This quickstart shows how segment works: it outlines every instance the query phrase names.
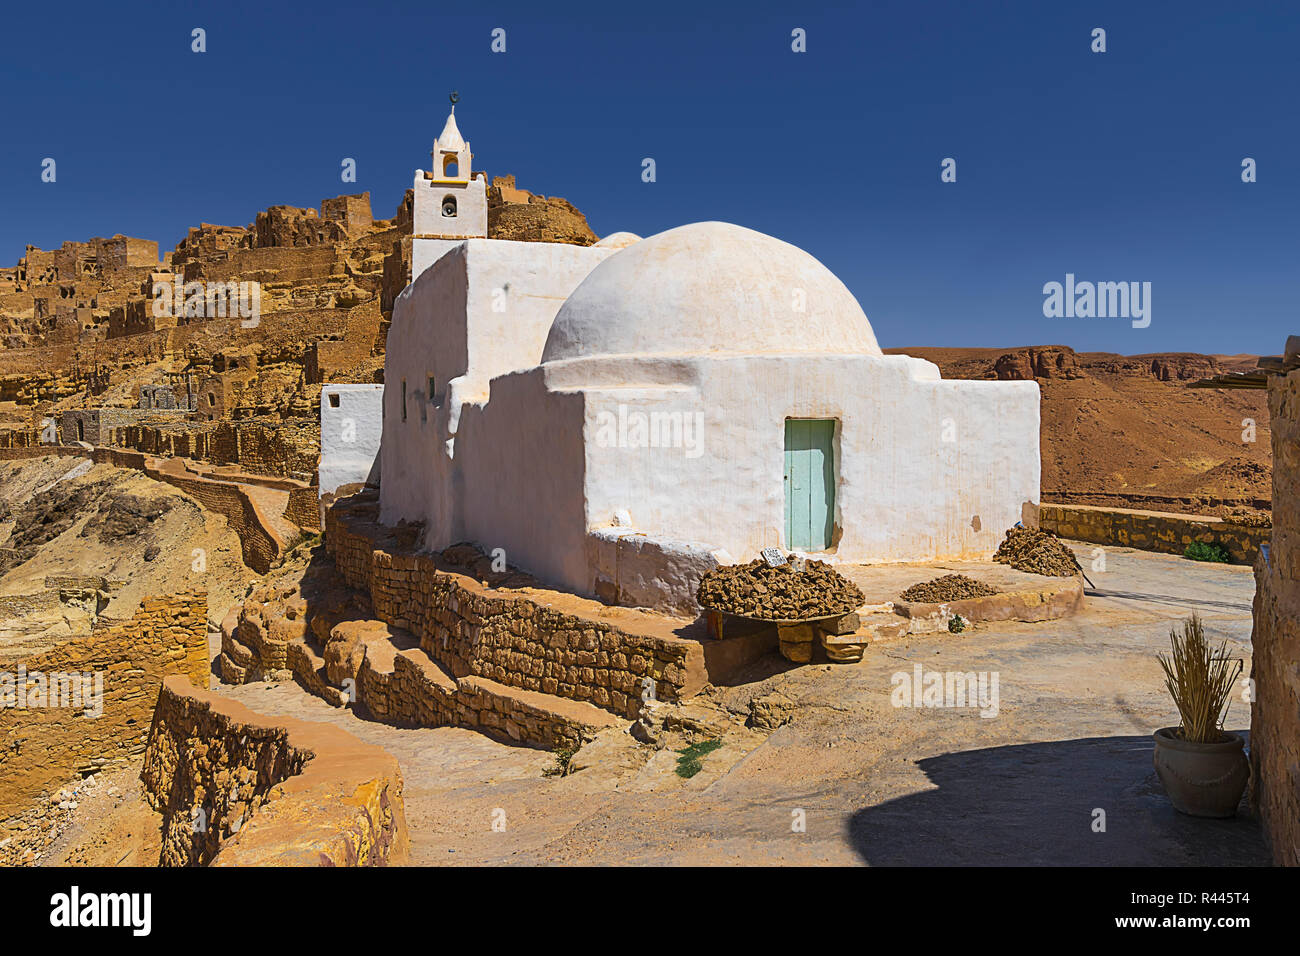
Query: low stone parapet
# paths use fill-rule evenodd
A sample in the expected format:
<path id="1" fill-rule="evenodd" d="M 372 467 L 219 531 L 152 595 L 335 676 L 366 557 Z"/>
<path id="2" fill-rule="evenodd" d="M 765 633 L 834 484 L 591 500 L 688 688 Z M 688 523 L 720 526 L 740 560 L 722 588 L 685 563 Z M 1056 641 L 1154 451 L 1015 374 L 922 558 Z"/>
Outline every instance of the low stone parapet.
<path id="1" fill-rule="evenodd" d="M 370 598 L 374 618 L 413 634 L 421 649 L 456 678 L 480 676 L 504 685 L 589 703 L 619 716 L 635 718 L 648 684 L 656 699 L 673 702 L 696 694 L 708 680 L 702 641 L 679 636 L 686 622 L 625 608 L 612 608 L 595 601 L 541 587 L 520 575 L 512 575 L 509 586 L 492 586 L 398 540 L 398 534 L 374 521 L 374 506 L 356 505 L 346 499 L 331 506 L 326 514 L 326 547 L 344 581 Z"/>
<path id="2" fill-rule="evenodd" d="M 1043 503 L 1039 507 L 1039 523 L 1041 528 L 1065 538 L 1101 544 L 1180 555 L 1194 542 L 1222 544 L 1235 563 L 1252 564 L 1262 544 L 1268 543 L 1272 529 L 1237 525 L 1216 516 L 1195 516 L 1129 509 Z"/>
<path id="3" fill-rule="evenodd" d="M 141 777 L 148 802 L 163 815 L 163 844 L 159 865 L 356 866 L 406 863 L 409 849 L 399 765 L 393 756 L 331 725 L 257 714 L 240 704 L 195 688 L 183 677 L 164 680 L 155 710 Z"/>

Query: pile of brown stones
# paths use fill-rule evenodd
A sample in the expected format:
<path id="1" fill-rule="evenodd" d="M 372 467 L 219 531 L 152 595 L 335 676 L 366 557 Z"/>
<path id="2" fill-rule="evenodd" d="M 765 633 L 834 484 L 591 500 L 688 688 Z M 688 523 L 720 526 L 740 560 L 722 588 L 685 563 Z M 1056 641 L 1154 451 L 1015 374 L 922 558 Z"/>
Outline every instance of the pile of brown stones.
<path id="1" fill-rule="evenodd" d="M 734 615 L 768 621 L 804 621 L 846 614 L 860 607 L 865 599 L 857 586 L 823 562 L 810 560 L 801 564 L 792 556 L 786 563 L 773 566 L 763 559 L 757 559 L 747 564 L 717 568 L 704 575 L 697 591 L 697 600 L 701 607 Z"/>
<path id="2" fill-rule="evenodd" d="M 1081 568 L 1073 553 L 1055 536 L 1040 530 L 1021 527 L 1013 527 L 1007 530 L 1004 540 L 995 554 L 993 560 L 1024 572 L 1048 576 L 1067 577 L 1080 573 Z"/>
<path id="3" fill-rule="evenodd" d="M 903 591 L 899 598 L 910 603 L 943 603 L 989 596 L 998 593 L 995 589 L 984 583 L 964 575 L 952 574 L 939 577 L 926 582 L 916 584 Z"/>

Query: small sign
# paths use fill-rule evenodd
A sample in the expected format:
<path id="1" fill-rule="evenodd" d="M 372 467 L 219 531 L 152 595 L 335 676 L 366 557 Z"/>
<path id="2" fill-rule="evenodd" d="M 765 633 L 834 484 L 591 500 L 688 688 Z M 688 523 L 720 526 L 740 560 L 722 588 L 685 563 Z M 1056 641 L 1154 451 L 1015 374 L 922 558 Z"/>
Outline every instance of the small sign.
<path id="1" fill-rule="evenodd" d="M 786 564 L 786 558 L 779 548 L 772 547 L 762 548 L 760 553 L 762 557 L 770 567 L 777 567 Z"/>

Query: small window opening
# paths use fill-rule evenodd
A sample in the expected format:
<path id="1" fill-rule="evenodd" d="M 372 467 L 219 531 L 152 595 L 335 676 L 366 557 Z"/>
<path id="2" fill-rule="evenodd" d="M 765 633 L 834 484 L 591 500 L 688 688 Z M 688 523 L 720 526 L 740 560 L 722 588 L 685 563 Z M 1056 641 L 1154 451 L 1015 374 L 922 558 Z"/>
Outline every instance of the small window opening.
<path id="1" fill-rule="evenodd" d="M 330 407 L 335 408 L 340 407 L 340 398 L 338 393 L 329 393 L 329 401 Z"/>

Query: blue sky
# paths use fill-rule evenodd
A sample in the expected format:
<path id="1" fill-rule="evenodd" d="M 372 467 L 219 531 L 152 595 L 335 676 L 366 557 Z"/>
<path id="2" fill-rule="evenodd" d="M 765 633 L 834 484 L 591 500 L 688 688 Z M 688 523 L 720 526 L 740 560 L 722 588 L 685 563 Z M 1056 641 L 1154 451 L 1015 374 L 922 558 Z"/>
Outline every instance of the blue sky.
<path id="1" fill-rule="evenodd" d="M 1295 280 L 1300 249 L 1300 131 L 1295 106 L 1300 68 L 1300 4 L 875 2 L 867 4 L 546 3 L 474 5 L 458 16 L 444 3 L 236 3 L 10 5 L 0 31 L 0 72 L 8 102 L 0 147 L 0 264 L 13 265 L 28 242 L 43 247 L 117 232 L 156 239 L 168 250 L 198 221 L 244 226 L 270 204 L 317 205 L 322 197 L 369 189 L 376 216 L 391 216 L 446 117 L 448 90 L 460 91 L 460 127 L 488 175 L 514 173 L 522 187 L 573 201 L 600 235 L 623 229 L 646 235 L 689 221 L 719 219 L 761 230 L 809 250 L 840 276 L 862 303 L 883 345 L 1001 346 L 1060 343 L 1082 350 L 1278 353 L 1297 322 Z M 1042 287 L 1068 273 L 1081 280 L 1151 282 L 1152 323 L 1136 330 L 1124 319 L 1044 318 Z M 343 157 L 357 160 L 357 184 L 339 181 Z M 190 52 L 192 28 L 207 30 L 207 53 Z M 939 181 L 944 157 L 957 160 L 957 183 Z M 1257 160 L 1258 182 L 1241 182 L 1242 158 Z M 1107 53 L 1089 50 L 1094 27 L 1107 30 Z M 57 161 L 57 183 L 39 180 L 44 157 Z M 807 53 L 791 52 L 791 30 L 806 29 Z M 491 52 L 491 30 L 506 29 L 506 53 Z M 640 179 L 645 156 L 656 160 L 657 182 Z"/>

